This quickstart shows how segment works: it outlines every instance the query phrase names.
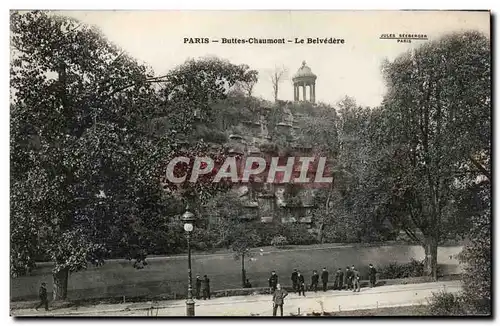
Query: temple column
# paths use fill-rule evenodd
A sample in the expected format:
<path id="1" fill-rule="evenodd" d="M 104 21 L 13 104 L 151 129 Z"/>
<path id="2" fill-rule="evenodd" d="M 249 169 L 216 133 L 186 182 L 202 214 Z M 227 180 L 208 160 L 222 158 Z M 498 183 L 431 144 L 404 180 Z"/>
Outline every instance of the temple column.
<path id="1" fill-rule="evenodd" d="M 306 86 L 305 82 L 302 86 L 303 88 L 303 101 L 306 101 Z"/>
<path id="2" fill-rule="evenodd" d="M 312 95 L 311 100 L 314 104 L 315 100 L 315 83 L 313 83 L 312 86 Z"/>

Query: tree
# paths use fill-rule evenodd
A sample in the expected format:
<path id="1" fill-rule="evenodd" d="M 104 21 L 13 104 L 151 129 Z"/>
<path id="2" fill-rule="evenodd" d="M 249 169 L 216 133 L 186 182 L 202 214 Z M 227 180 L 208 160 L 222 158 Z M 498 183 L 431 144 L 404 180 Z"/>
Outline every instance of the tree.
<path id="1" fill-rule="evenodd" d="M 278 101 L 278 97 L 279 87 L 280 83 L 286 78 L 287 73 L 287 69 L 283 66 L 276 66 L 270 73 L 270 79 L 273 87 L 273 91 L 274 97 L 275 102 Z"/>
<path id="2" fill-rule="evenodd" d="M 251 249 L 256 247 L 260 243 L 260 238 L 254 228 L 248 226 L 243 223 L 239 222 L 240 223 L 235 223 L 230 236 L 230 246 L 231 250 L 235 253 L 235 259 L 241 259 L 242 281 L 242 286 L 245 286 L 246 277 L 245 262 L 245 258 L 249 258 L 251 255 Z"/>
<path id="3" fill-rule="evenodd" d="M 426 254 L 425 267 L 427 275 L 437 279 L 437 247 L 442 237 L 443 216 L 445 210 L 452 202 L 452 191 L 457 179 L 466 176 L 470 179 L 475 179 L 479 174 L 489 178 L 491 92 L 490 87 L 490 40 L 480 33 L 472 31 L 447 35 L 438 40 L 426 44 L 415 50 L 399 57 L 393 62 L 384 64 L 383 69 L 389 90 L 384 100 L 384 105 L 389 121 L 387 131 L 393 151 L 394 191 L 402 204 L 401 209 L 408 218 L 405 223 L 419 229 L 423 235 L 422 243 Z"/>
<path id="4" fill-rule="evenodd" d="M 246 278 L 245 263 L 245 259 L 250 258 L 251 254 L 251 249 L 259 245 L 261 240 L 254 225 L 246 220 L 251 213 L 246 210 L 237 193 L 231 191 L 217 194 L 207 205 L 205 209 L 210 212 L 210 219 L 211 231 L 216 234 L 217 242 L 215 246 L 220 247 L 225 247 L 231 249 L 234 253 L 234 259 L 241 260 L 242 274 L 242 286 L 244 286 Z"/>
<path id="5" fill-rule="evenodd" d="M 316 108 L 318 112 L 314 115 L 306 117 L 304 125 L 301 131 L 300 138 L 304 139 L 310 143 L 316 145 L 315 152 L 318 156 L 326 156 L 330 159 L 336 159 L 339 152 L 338 117 L 335 108 L 321 106 Z M 317 237 L 318 242 L 322 243 L 324 239 L 324 228 L 331 223 L 335 216 L 334 210 L 339 207 L 335 207 L 335 197 L 338 193 L 335 188 L 338 187 L 338 181 L 339 173 L 334 166 L 334 180 L 328 188 L 319 189 L 316 193 L 315 200 L 315 207 L 313 214 L 315 218 L 315 222 L 318 232 Z"/>
<path id="6" fill-rule="evenodd" d="M 388 201 L 387 190 L 387 171 L 383 171 L 383 167 L 387 166 L 385 150 L 381 148 L 380 139 L 385 133 L 381 109 L 377 108 L 364 108 L 357 105 L 354 99 L 346 97 L 333 108 L 328 106 L 320 105 L 314 108 L 310 116 L 305 119 L 305 125 L 300 136 L 308 140 L 310 144 L 315 144 L 314 151 L 323 156 L 327 156 L 331 162 L 334 180 L 330 187 L 318 189 L 315 196 L 315 207 L 313 211 L 314 221 L 318 230 L 317 236 L 319 242 L 363 242 L 389 240 L 393 235 L 394 231 L 386 225 L 386 212 L 385 207 Z"/>
<path id="7" fill-rule="evenodd" d="M 245 95 L 245 96 L 250 97 L 252 96 L 254 87 L 255 85 L 258 81 L 258 72 L 255 70 L 249 70 L 249 69 L 248 65 L 242 65 L 242 67 L 245 71 L 240 81 L 236 83 L 235 87 Z"/>
<path id="8" fill-rule="evenodd" d="M 187 140 L 180 135 L 188 134 L 202 123 L 213 124 L 215 117 L 212 108 L 219 101 L 226 98 L 228 88 L 254 74 L 244 65 L 237 66 L 216 58 L 189 61 L 163 76 L 155 76 L 149 68 L 140 64 L 105 39 L 98 31 L 75 20 L 36 11 L 11 14 L 11 244 L 11 272 L 14 277 L 30 272 L 39 260 L 53 260 L 54 300 L 66 298 L 69 273 L 86 268 L 88 262 L 101 264 L 104 258 L 120 256 L 136 260 L 135 266 L 143 265 L 148 252 L 170 252 L 175 243 L 161 235 L 169 234 L 175 226 L 168 221 L 168 217 L 182 212 L 179 197 L 163 193 L 158 181 L 165 173 L 165 162 L 181 151 L 201 152 L 210 146 L 200 137 Z M 214 189 L 202 184 L 196 191 L 188 190 L 203 202 Z"/>
<path id="9" fill-rule="evenodd" d="M 164 156 L 169 149 L 168 137 L 151 137 L 145 125 L 149 116 L 153 115 L 160 100 L 150 82 L 153 73 L 106 40 L 96 29 L 80 24 L 75 20 L 35 11 L 26 13 L 12 12 L 11 17 L 11 44 L 13 51 L 11 70 L 11 269 L 13 276 L 29 272 L 37 260 L 52 260 L 55 264 L 53 271 L 55 300 L 66 298 L 69 273 L 86 268 L 88 262 L 99 264 L 115 249 L 110 244 L 124 248 L 132 246 L 143 247 L 142 238 L 130 236 L 137 231 L 128 219 L 148 219 L 150 213 L 161 216 L 165 211 L 158 201 L 158 171 L 156 165 L 158 157 Z M 126 253 L 140 259 L 143 255 L 141 249 Z"/>

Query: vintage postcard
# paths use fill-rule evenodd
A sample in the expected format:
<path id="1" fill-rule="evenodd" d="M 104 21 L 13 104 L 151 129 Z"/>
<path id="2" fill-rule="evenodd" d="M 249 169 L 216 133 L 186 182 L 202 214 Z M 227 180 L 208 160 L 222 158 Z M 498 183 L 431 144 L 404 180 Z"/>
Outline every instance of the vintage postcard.
<path id="1" fill-rule="evenodd" d="M 203 317 L 208 316 L 287 317 L 398 316 L 491 316 L 491 174 L 491 13 L 485 11 L 10 11 L 10 309 L 12 317 L 97 316 Z"/>

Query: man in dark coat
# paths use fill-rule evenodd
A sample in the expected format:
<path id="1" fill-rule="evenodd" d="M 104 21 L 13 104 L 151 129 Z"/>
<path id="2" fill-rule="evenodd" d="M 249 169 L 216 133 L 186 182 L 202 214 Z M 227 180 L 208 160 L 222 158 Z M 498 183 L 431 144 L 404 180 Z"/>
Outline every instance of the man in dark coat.
<path id="1" fill-rule="evenodd" d="M 195 282 L 196 295 L 196 298 L 199 299 L 201 298 L 201 291 L 202 281 L 199 274 L 198 276 L 197 274 Z"/>
<path id="2" fill-rule="evenodd" d="M 278 282 L 278 276 L 275 271 L 272 271 L 271 275 L 268 281 L 269 281 L 269 286 L 272 292 L 274 292 L 276 290 Z"/>
<path id="3" fill-rule="evenodd" d="M 246 279 L 245 283 L 244 288 L 252 288 L 252 284 L 250 283 L 249 279 Z"/>
<path id="4" fill-rule="evenodd" d="M 373 265 L 374 264 L 369 264 L 369 277 L 370 287 L 374 287 L 376 284 L 376 274 L 377 272 Z"/>
<path id="5" fill-rule="evenodd" d="M 202 282 L 203 298 L 205 301 L 207 298 L 210 299 L 210 281 L 207 275 L 204 275 L 204 278 Z"/>
<path id="6" fill-rule="evenodd" d="M 40 307 L 44 306 L 45 310 L 48 311 L 48 302 L 47 293 L 46 284 L 47 283 L 43 282 L 40 287 L 39 290 L 39 296 L 40 302 L 36 308 L 34 309 L 38 310 Z"/>
<path id="7" fill-rule="evenodd" d="M 350 268 L 348 267 L 346 267 L 345 276 L 345 283 L 344 281 L 347 290 L 350 290 L 352 287 L 352 275 L 351 277 L 352 272 Z"/>
<path id="8" fill-rule="evenodd" d="M 279 307 L 281 316 L 283 316 L 283 312 L 284 298 L 289 294 L 283 288 L 282 290 L 280 284 L 276 284 L 276 289 L 273 294 L 273 316 L 276 316 L 277 310 Z"/>
<path id="9" fill-rule="evenodd" d="M 293 291 L 296 293 L 298 290 L 298 274 L 297 269 L 294 269 L 291 275 L 292 287 Z"/>
<path id="10" fill-rule="evenodd" d="M 319 281 L 319 275 L 318 275 L 316 270 L 314 270 L 311 279 L 311 290 L 314 290 L 312 291 L 317 292 L 317 289 Z"/>
<path id="11" fill-rule="evenodd" d="M 323 291 L 325 292 L 327 291 L 328 281 L 329 274 L 325 267 L 324 266 L 321 276 L 321 278 L 323 286 Z"/>
<path id="12" fill-rule="evenodd" d="M 335 278 L 334 289 L 337 290 L 341 290 L 343 289 L 344 273 L 343 273 L 341 268 L 338 268 L 337 272 L 336 273 Z"/>
<path id="13" fill-rule="evenodd" d="M 301 293 L 303 294 L 301 295 L 305 296 L 305 280 L 303 275 L 298 270 L 297 276 L 298 286 L 298 291 L 300 297 Z"/>

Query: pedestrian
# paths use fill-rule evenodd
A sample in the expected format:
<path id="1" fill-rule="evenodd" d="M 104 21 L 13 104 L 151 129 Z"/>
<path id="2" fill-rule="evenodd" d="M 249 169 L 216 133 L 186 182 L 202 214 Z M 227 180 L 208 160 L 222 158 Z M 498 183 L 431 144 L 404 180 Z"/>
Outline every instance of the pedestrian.
<path id="1" fill-rule="evenodd" d="M 244 288 L 252 288 L 252 284 L 250 283 L 249 279 L 246 279 L 245 283 Z"/>
<path id="2" fill-rule="evenodd" d="M 40 302 L 36 308 L 35 309 L 37 310 L 44 305 L 45 311 L 48 311 L 48 301 L 47 294 L 46 283 L 44 282 L 42 282 L 40 287 L 39 290 L 39 296 Z"/>
<path id="3" fill-rule="evenodd" d="M 375 287 L 376 285 L 376 274 L 377 272 L 373 265 L 373 264 L 370 263 L 369 266 L 369 279 L 370 287 Z"/>
<path id="4" fill-rule="evenodd" d="M 269 286 L 271 290 L 271 292 L 274 292 L 277 288 L 278 280 L 278 276 L 274 270 L 273 272 L 272 270 L 271 275 L 268 281 L 269 281 Z"/>
<path id="5" fill-rule="evenodd" d="M 324 267 L 321 276 L 321 278 L 323 286 L 323 291 L 325 292 L 327 291 L 328 281 L 329 274 L 326 268 L 327 267 Z"/>
<path id="6" fill-rule="evenodd" d="M 295 294 L 298 290 L 298 274 L 297 269 L 294 269 L 291 275 L 292 287 L 294 293 L 295 291 Z"/>
<path id="7" fill-rule="evenodd" d="M 203 282 L 202 281 L 203 298 L 205 301 L 208 297 L 209 301 L 211 297 L 210 292 L 210 281 L 207 275 L 204 275 Z"/>
<path id="8" fill-rule="evenodd" d="M 301 295 L 305 296 L 305 280 L 303 275 L 302 275 L 299 270 L 297 273 L 298 280 L 297 278 L 298 284 L 298 291 L 300 297 L 301 293 L 303 294 Z"/>
<path id="9" fill-rule="evenodd" d="M 344 273 L 343 273 L 341 268 L 338 268 L 337 273 L 336 271 L 335 279 L 334 290 L 341 290 L 343 289 Z"/>
<path id="10" fill-rule="evenodd" d="M 314 270 L 311 279 L 311 290 L 315 292 L 317 292 L 317 289 L 319 281 L 319 275 L 318 275 L 316 270 Z"/>
<path id="11" fill-rule="evenodd" d="M 346 290 L 350 290 L 352 287 L 352 281 L 351 276 L 352 272 L 350 268 L 348 267 L 346 267 L 345 276 L 345 280 Z"/>
<path id="12" fill-rule="evenodd" d="M 196 294 L 196 298 L 199 299 L 201 298 L 201 291 L 202 281 L 199 274 L 198 276 L 197 274 L 195 282 Z"/>
<path id="13" fill-rule="evenodd" d="M 353 266 L 352 269 L 353 290 L 353 292 L 360 292 L 360 275 L 358 271 Z"/>
<path id="14" fill-rule="evenodd" d="M 289 294 L 283 289 L 281 289 L 281 285 L 277 283 L 273 296 L 273 316 L 276 316 L 277 310 L 279 307 L 280 309 L 280 315 L 283 316 L 283 312 L 284 298 Z"/>

